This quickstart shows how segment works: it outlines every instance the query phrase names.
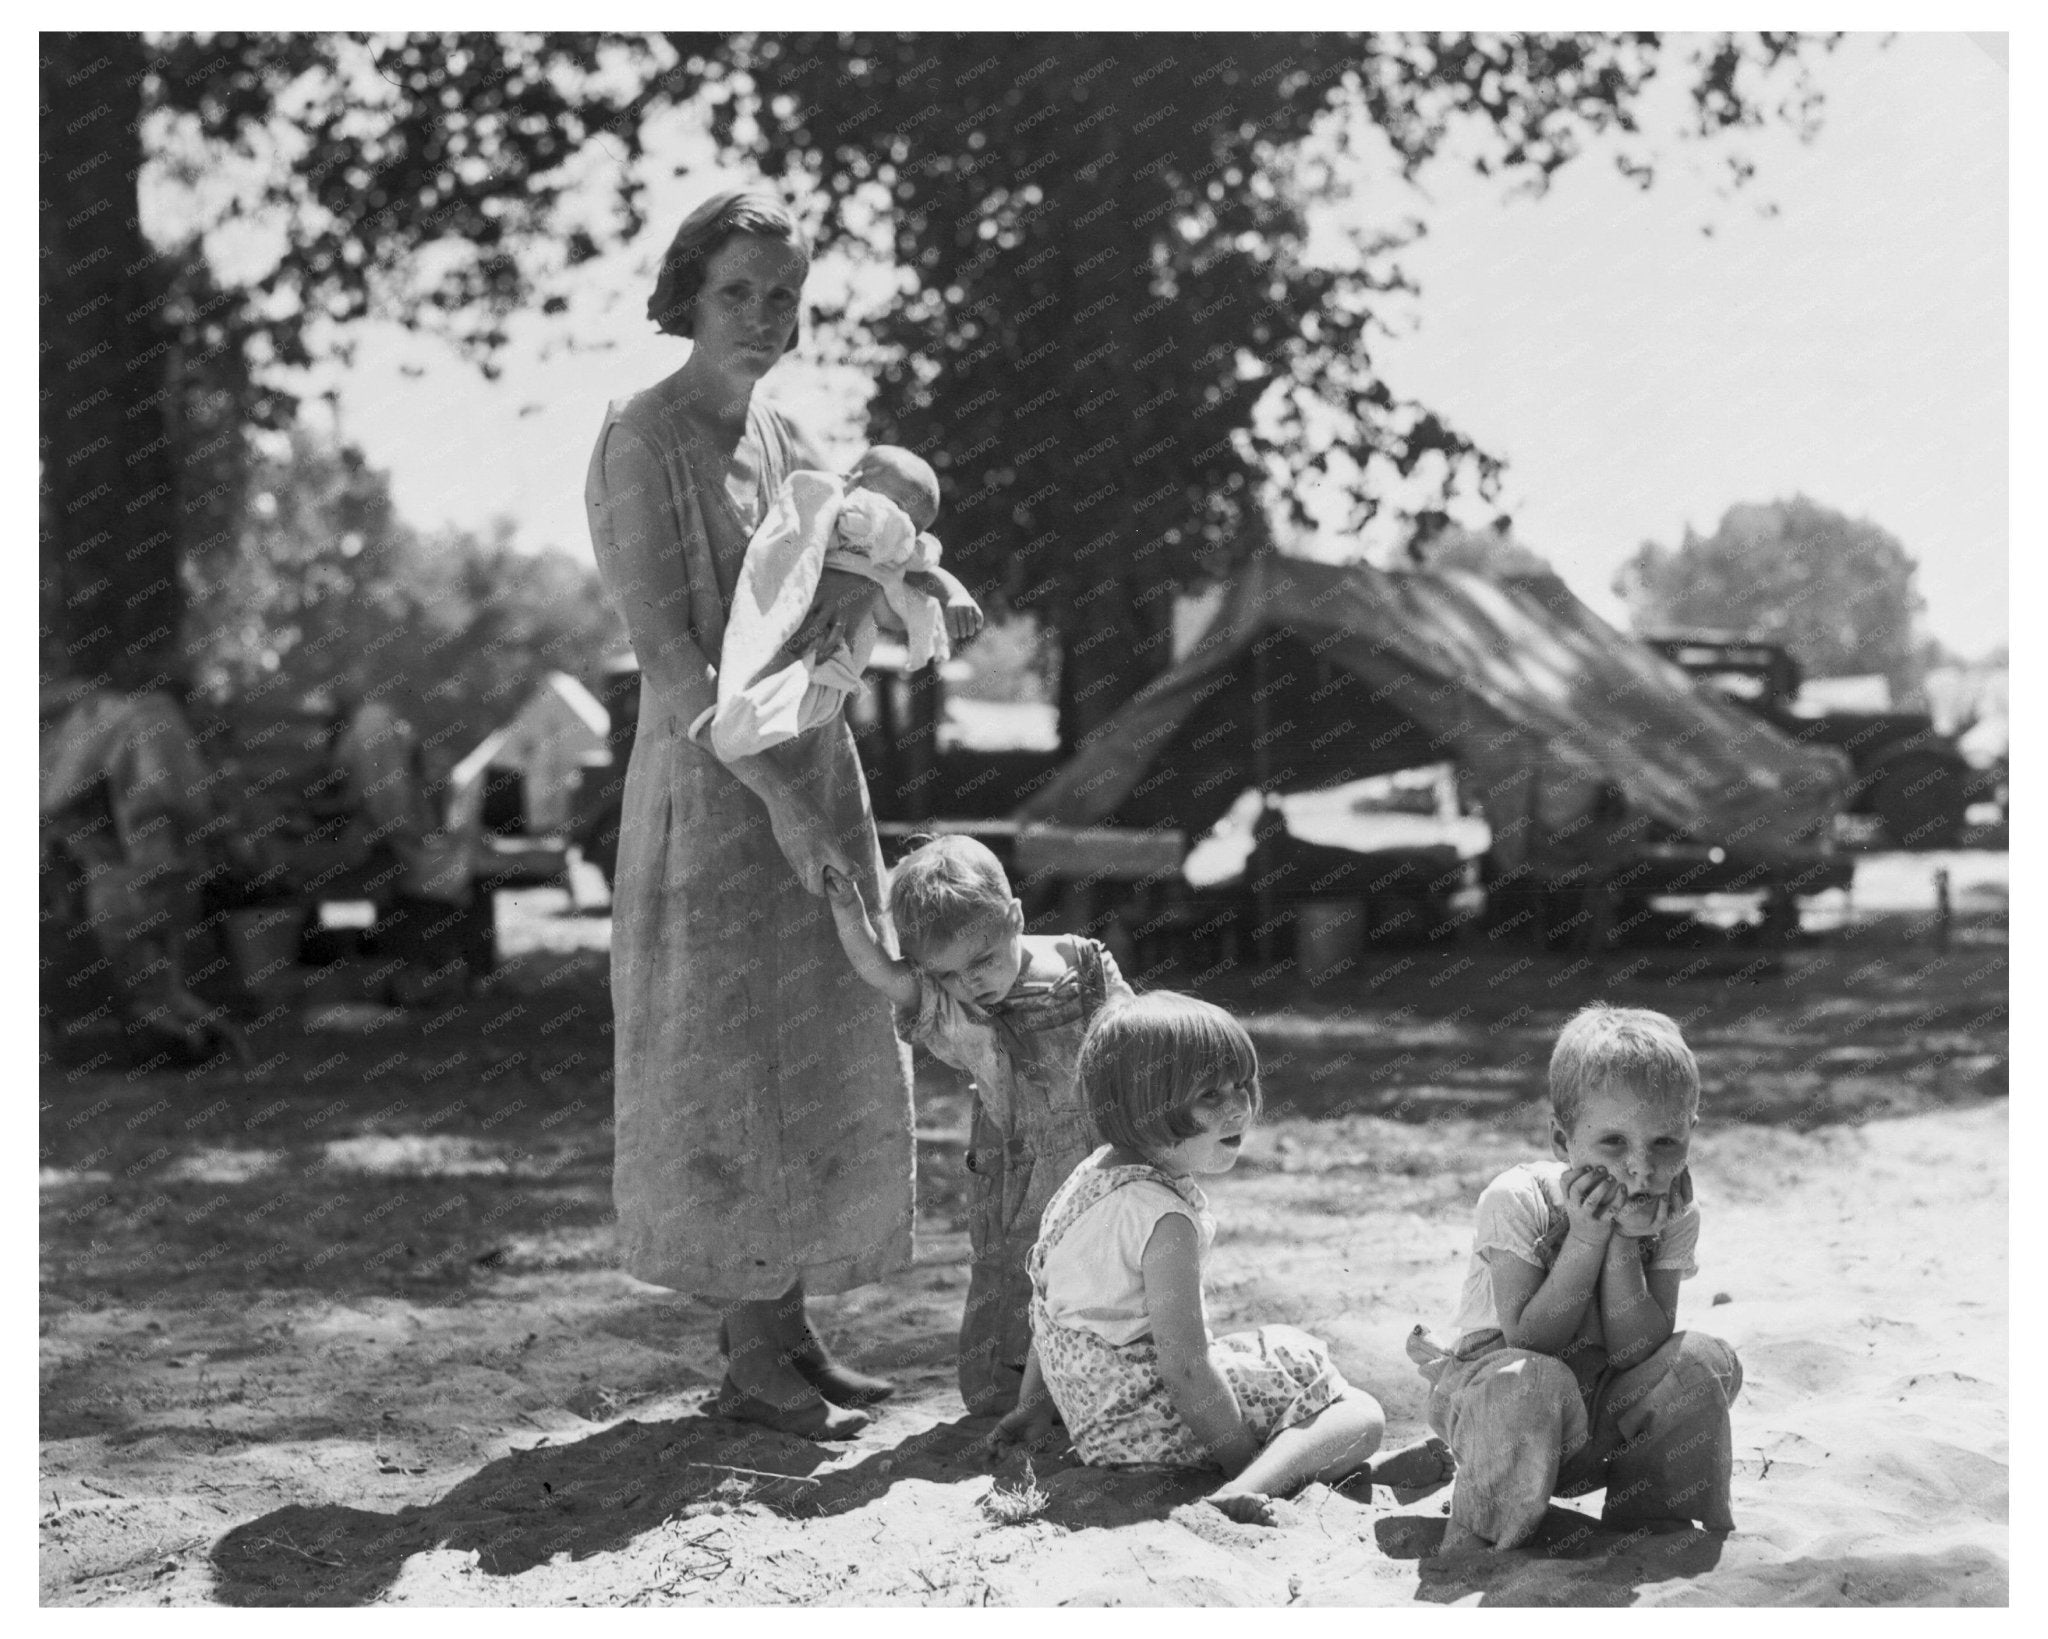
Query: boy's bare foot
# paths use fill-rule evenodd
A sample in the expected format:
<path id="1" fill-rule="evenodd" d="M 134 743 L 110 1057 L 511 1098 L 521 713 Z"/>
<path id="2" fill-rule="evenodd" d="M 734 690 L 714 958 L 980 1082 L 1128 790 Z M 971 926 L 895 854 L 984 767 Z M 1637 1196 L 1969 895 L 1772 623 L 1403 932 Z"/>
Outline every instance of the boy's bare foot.
<path id="1" fill-rule="evenodd" d="M 1381 1455 L 1372 1460 L 1365 1471 L 1373 1484 L 1419 1496 L 1451 1483 L 1456 1474 L 1456 1461 L 1447 1443 L 1437 1436 L 1431 1435 L 1408 1446 Z"/>

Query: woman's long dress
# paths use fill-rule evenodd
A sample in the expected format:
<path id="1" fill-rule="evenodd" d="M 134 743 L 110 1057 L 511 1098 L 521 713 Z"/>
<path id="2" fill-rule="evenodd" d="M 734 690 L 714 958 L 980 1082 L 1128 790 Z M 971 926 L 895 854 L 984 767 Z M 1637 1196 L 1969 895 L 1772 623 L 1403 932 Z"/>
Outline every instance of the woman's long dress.
<path id="1" fill-rule="evenodd" d="M 601 565 L 618 539 L 670 540 L 687 570 L 690 679 L 663 691 L 644 662 L 640 716 L 623 799 L 613 919 L 612 975 L 615 1039 L 615 1195 L 628 1273 L 651 1283 L 720 1300 L 773 1298 L 800 1276 L 813 1291 L 842 1291 L 910 1264 L 914 1161 L 909 1049 L 893 1033 L 888 1005 L 847 963 L 826 899 L 808 894 L 776 842 L 765 803 L 685 733 L 690 720 L 712 701 L 726 615 L 751 528 L 796 460 L 792 428 L 776 410 L 754 406 L 747 429 L 759 485 L 751 494 L 687 434 L 657 389 L 609 406 L 587 476 L 586 506 Z M 830 821 L 860 872 L 867 904 L 876 906 L 882 866 L 864 779 L 843 717 L 777 751 Z"/>

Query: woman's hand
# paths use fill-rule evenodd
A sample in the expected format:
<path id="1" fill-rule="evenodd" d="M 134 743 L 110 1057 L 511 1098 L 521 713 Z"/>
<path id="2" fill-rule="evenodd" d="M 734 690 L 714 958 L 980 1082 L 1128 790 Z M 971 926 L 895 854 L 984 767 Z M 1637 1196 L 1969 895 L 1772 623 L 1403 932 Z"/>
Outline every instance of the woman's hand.
<path id="1" fill-rule="evenodd" d="M 879 949 L 881 942 L 876 933 L 858 881 L 832 863 L 826 863 L 822 871 L 822 887 L 841 930 L 851 930 Z"/>
<path id="2" fill-rule="evenodd" d="M 857 882 L 829 865 L 824 870 L 823 887 L 835 910 L 844 910 L 865 922 L 867 914 L 864 900 Z"/>
<path id="3" fill-rule="evenodd" d="M 776 841 L 808 894 L 825 895 L 827 868 L 850 882 L 856 875 L 854 864 L 825 817 L 802 796 L 791 794 L 767 804 Z"/>
<path id="4" fill-rule="evenodd" d="M 793 659 L 808 657 L 815 663 L 846 643 L 883 593 L 879 583 L 851 572 L 827 568 L 821 573 L 817 594 L 799 626 L 783 647 L 783 653 Z"/>

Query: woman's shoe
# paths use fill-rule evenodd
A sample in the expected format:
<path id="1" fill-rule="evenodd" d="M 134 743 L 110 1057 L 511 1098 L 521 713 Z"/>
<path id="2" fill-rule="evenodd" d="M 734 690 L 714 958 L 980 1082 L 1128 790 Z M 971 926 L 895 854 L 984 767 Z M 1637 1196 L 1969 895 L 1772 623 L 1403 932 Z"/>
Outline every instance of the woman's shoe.
<path id="1" fill-rule="evenodd" d="M 857 1371 L 831 1359 L 816 1332 L 807 1326 L 805 1332 L 804 1349 L 791 1360 L 797 1371 L 816 1388 L 824 1399 L 841 1407 L 861 1407 L 882 1403 L 894 1395 L 895 1385 L 884 1379 Z"/>
<path id="2" fill-rule="evenodd" d="M 841 1407 L 861 1407 L 879 1404 L 893 1396 L 896 1386 L 884 1379 L 856 1371 L 831 1359 L 817 1333 L 806 1324 L 803 1347 L 789 1359 L 791 1364 L 828 1402 Z M 718 1336 L 719 1353 L 729 1358 L 730 1350 L 726 1325 L 721 1321 Z"/>
<path id="3" fill-rule="evenodd" d="M 741 1391 L 727 1376 L 705 1407 L 713 1415 L 753 1423 L 800 1437 L 815 1440 L 838 1440 L 854 1438 L 871 1420 L 864 1412 L 842 1409 L 820 1399 L 803 1406 L 784 1408 Z"/>

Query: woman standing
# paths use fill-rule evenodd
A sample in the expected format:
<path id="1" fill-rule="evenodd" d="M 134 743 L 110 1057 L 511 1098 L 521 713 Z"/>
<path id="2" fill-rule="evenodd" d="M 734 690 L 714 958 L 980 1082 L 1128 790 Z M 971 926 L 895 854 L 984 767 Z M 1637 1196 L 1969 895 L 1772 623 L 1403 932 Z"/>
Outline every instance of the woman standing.
<path id="1" fill-rule="evenodd" d="M 855 1407 L 885 1398 L 891 1385 L 841 1368 L 826 1355 L 804 1312 L 806 1288 L 840 1292 L 910 1264 L 914 1151 L 908 1051 L 894 1036 L 887 1008 L 847 965 L 822 888 L 827 865 L 876 893 L 882 867 L 864 780 L 844 719 L 729 767 L 687 738 L 686 726 L 715 699 L 715 663 L 748 538 L 787 473 L 824 464 L 785 415 L 753 400 L 755 385 L 795 342 L 809 254 L 790 211 L 765 191 L 716 195 L 684 220 L 666 254 L 648 313 L 661 331 L 694 341 L 680 371 L 608 409 L 587 476 L 586 504 L 600 572 L 627 625 L 643 672 L 639 725 L 624 792 L 611 959 L 615 1025 L 615 1194 L 630 1274 L 718 1305 L 730 1364 L 714 1410 L 813 1437 L 846 1438 L 868 1421 Z M 833 572 L 790 649 L 825 653 L 876 594 L 875 583 Z"/>

